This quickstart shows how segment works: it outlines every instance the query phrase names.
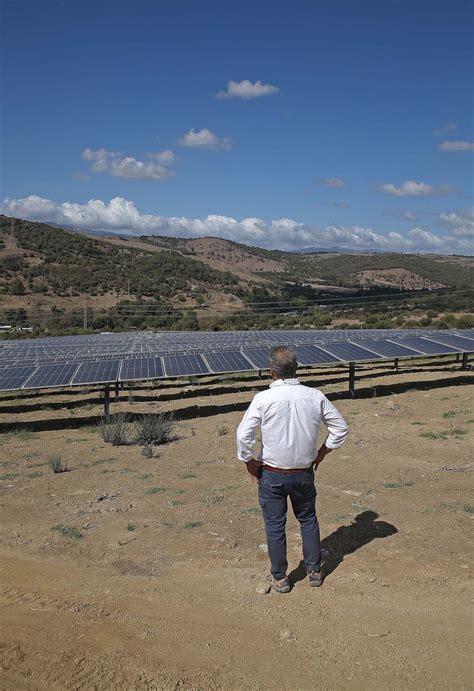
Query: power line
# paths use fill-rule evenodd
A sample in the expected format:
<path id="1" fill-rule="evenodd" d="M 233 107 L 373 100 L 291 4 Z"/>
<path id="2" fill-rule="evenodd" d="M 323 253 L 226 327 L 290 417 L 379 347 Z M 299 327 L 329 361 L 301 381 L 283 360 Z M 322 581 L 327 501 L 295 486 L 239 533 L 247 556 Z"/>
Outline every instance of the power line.
<path id="1" fill-rule="evenodd" d="M 82 317 L 84 326 L 87 330 L 88 313 L 91 309 L 91 318 L 108 318 L 139 319 L 170 316 L 185 317 L 187 312 L 204 312 L 203 316 L 209 317 L 218 316 L 238 317 L 242 316 L 275 315 L 283 316 L 289 312 L 301 312 L 322 304 L 343 308 L 347 306 L 349 300 L 353 305 L 374 306 L 392 297 L 401 298 L 408 297 L 415 299 L 421 295 L 426 295 L 428 291 L 420 291 L 415 294 L 411 291 L 378 295 L 365 296 L 361 295 L 330 298 L 320 298 L 297 303 L 290 301 L 256 302 L 249 302 L 244 304 L 243 308 L 233 311 L 223 308 L 219 309 L 215 306 L 209 311 L 209 305 L 184 306 L 180 307 L 141 303 L 123 304 L 117 304 L 109 308 L 105 307 L 94 312 L 92 306 L 83 305 L 83 312 L 79 307 L 75 310 L 59 312 L 55 314 L 47 313 L 26 314 L 24 319 L 30 321 L 58 321 Z M 11 314 L 16 308 L 0 311 L 0 317 L 4 319 L 11 318 Z"/>
<path id="2" fill-rule="evenodd" d="M 106 307 L 94 310 L 90 305 L 74 310 L 63 311 L 53 314 L 49 312 L 37 313 L 29 318 L 53 319 L 51 320 L 83 315 L 85 310 L 94 317 L 100 315 L 122 317 L 126 318 L 154 316 L 181 315 L 191 312 L 205 312 L 210 315 L 215 314 L 226 314 L 230 315 L 239 313 L 250 314 L 257 314 L 274 312 L 306 310 L 318 306 L 312 302 L 296 303 L 260 303 L 262 307 L 254 307 L 247 305 L 237 310 L 230 310 L 223 307 L 219 309 L 214 306 L 212 310 L 208 310 L 209 306 L 205 305 L 178 307 L 170 307 L 148 306 L 146 310 L 136 306 L 130 306 L 126 309 L 115 306 L 108 308 Z M 358 300 L 352 304 L 375 305 L 379 304 L 380 300 L 374 298 L 370 300 L 364 298 Z M 346 307 L 345 300 L 337 303 L 331 303 L 331 307 Z M 12 309 L 2 311 L 5 318 L 16 310 Z"/>

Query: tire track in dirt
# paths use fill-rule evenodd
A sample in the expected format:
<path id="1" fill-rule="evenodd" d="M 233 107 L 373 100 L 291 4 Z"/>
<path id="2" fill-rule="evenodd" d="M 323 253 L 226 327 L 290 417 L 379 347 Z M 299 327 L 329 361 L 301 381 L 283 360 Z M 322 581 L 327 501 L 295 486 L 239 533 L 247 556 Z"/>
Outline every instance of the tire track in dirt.
<path id="1" fill-rule="evenodd" d="M 0 647 L 0 657 L 2 668 L 8 678 L 16 681 L 15 688 L 29 688 L 31 684 L 34 689 L 110 689 L 153 688 L 140 682 L 138 674 L 131 674 L 124 669 L 118 667 L 112 668 L 103 658 L 73 657 L 69 654 L 63 654 L 59 657 L 52 657 L 32 649 L 19 642 L 15 642 Z"/>
<path id="2" fill-rule="evenodd" d="M 184 673 L 169 672 L 163 669 L 153 671 L 137 665 L 132 661 L 123 662 L 124 655 L 120 653 L 98 656 L 87 656 L 62 650 L 60 655 L 51 657 L 50 651 L 43 653 L 20 642 L 15 641 L 11 643 L 0 644 L 0 662 L 3 680 L 0 684 L 0 689 L 34 689 L 40 691 L 48 691 L 69 689 L 73 691 L 110 689 L 127 690 L 138 689 L 146 691 L 170 689 L 205 689 L 211 691 L 217 691 L 224 688 L 219 672 L 215 674 L 202 673 L 191 675 Z"/>
<path id="3" fill-rule="evenodd" d="M 117 612 L 111 612 L 97 605 L 89 603 L 67 600 L 63 600 L 33 591 L 26 591 L 15 588 L 0 589 L 0 609 L 12 606 L 25 606 L 35 610 L 67 612 L 78 614 L 87 614 L 91 616 L 117 618 L 120 614 Z"/>
<path id="4" fill-rule="evenodd" d="M 13 632 L 9 625 L 7 616 L 3 623 L 4 640 L 0 642 L 0 664 L 1 674 L 0 689 L 31 689 L 49 691 L 67 689 L 77 690 L 126 689 L 154 690 L 175 688 L 186 689 L 203 688 L 216 691 L 225 687 L 212 673 L 187 674 L 183 671 L 168 669 L 157 661 L 157 670 L 135 662 L 136 653 L 127 653 L 122 650 L 90 656 L 90 636 L 87 632 L 81 636 L 82 642 L 67 624 L 66 628 L 56 620 L 44 620 L 44 636 L 40 636 L 33 647 L 16 635 L 13 639 L 8 637 L 8 631 Z M 99 620 L 107 621 L 120 619 L 129 623 L 134 617 L 120 611 L 108 610 L 93 603 L 59 598 L 36 591 L 7 587 L 0 590 L 0 610 L 30 610 L 38 613 L 49 612 L 55 615 L 75 615 L 84 616 L 84 624 L 89 627 Z"/>

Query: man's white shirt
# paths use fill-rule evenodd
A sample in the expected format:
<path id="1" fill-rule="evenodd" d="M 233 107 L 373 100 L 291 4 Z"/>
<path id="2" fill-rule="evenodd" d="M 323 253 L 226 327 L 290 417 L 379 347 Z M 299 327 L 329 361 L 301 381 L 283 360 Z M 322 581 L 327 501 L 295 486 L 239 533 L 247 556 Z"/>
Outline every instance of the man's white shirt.
<path id="1" fill-rule="evenodd" d="M 275 380 L 269 388 L 255 395 L 237 430 L 238 460 L 245 461 L 255 458 L 270 466 L 286 469 L 309 467 L 315 459 L 317 440 L 321 422 L 327 427 L 329 434 L 324 444 L 330 449 L 339 448 L 344 442 L 349 432 L 347 424 L 335 407 L 319 390 L 302 385 L 297 378 Z M 262 442 L 261 449 L 256 457 L 255 453 L 256 429 L 260 426 Z"/>

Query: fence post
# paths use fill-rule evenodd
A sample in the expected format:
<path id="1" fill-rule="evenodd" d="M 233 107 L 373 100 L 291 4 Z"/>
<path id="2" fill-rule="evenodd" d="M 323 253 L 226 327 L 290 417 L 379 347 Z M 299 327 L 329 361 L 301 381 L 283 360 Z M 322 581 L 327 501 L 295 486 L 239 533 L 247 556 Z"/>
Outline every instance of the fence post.
<path id="1" fill-rule="evenodd" d="M 110 386 L 111 385 L 107 384 L 104 387 L 104 418 L 108 421 L 110 418 Z"/>
<path id="2" fill-rule="evenodd" d="M 356 398 L 355 387 L 355 362 L 350 362 L 349 365 L 349 394 L 351 398 Z"/>

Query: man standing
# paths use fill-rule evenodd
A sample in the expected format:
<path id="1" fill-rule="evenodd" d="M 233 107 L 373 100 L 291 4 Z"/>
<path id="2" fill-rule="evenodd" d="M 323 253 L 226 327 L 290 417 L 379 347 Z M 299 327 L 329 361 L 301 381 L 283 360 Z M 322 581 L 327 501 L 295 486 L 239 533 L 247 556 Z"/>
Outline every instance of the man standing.
<path id="1" fill-rule="evenodd" d="M 315 505 L 316 501 L 316 490 L 314 482 L 314 472 L 326 455 L 343 444 L 348 434 L 348 427 L 344 419 L 328 399 L 318 390 L 302 385 L 296 377 L 297 359 L 294 351 L 284 346 L 271 349 L 269 362 L 272 381 L 270 388 L 255 395 L 237 430 L 238 460 L 245 461 L 248 472 L 258 481 L 259 503 L 263 512 L 271 570 L 272 586 L 278 593 L 287 593 L 292 589 L 286 575 L 287 567 L 286 533 L 287 497 L 291 502 L 293 512 L 300 525 L 303 547 L 303 556 L 311 587 L 322 585 L 320 537 Z M 330 432 L 316 455 L 316 445 L 321 420 Z M 257 460 L 254 456 L 255 437 L 258 426 L 261 430 L 261 449 Z"/>

